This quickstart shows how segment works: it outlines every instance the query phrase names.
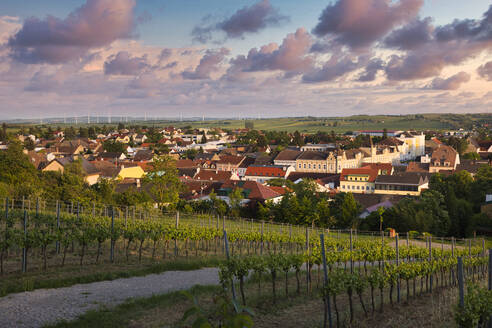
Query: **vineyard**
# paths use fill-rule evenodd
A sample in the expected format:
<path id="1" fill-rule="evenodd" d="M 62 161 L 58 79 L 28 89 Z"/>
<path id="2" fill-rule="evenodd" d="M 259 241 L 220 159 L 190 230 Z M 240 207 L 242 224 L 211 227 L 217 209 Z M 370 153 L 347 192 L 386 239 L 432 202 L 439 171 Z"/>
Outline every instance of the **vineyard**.
<path id="1" fill-rule="evenodd" d="M 6 277 L 74 267 L 90 269 L 102 265 L 117 265 L 122 263 L 167 262 L 197 258 L 220 258 L 220 280 L 224 290 L 246 306 L 250 297 L 247 285 L 256 282 L 260 293 L 267 288 L 273 304 L 283 297 L 291 298 L 301 294 L 320 295 L 324 303 L 325 322 L 331 322 L 331 326 L 342 326 L 344 321 L 351 323 L 359 310 L 364 316 L 384 310 L 385 299 L 392 305 L 435 290 L 456 286 L 465 279 L 480 282 L 489 272 L 484 240 L 471 239 L 463 240 L 438 238 L 429 236 L 417 238 L 408 234 L 401 241 L 398 235 L 391 237 L 385 233 L 333 230 L 253 221 L 244 219 L 220 218 L 209 214 L 197 215 L 186 215 L 182 213 L 163 213 L 153 209 L 122 208 L 93 204 L 4 200 L 3 217 L 0 221 L 0 273 Z M 340 299 L 347 301 L 349 311 L 346 317 L 342 315 Z M 459 272 L 458 262 L 462 264 L 463 272 Z"/>

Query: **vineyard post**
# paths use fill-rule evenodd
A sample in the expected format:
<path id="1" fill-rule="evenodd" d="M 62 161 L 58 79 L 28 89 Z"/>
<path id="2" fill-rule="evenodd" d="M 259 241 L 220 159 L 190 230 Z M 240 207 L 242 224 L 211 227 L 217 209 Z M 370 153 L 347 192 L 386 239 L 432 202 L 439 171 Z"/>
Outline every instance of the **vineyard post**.
<path id="1" fill-rule="evenodd" d="M 458 258 L 458 262 L 457 266 L 458 272 L 458 277 L 459 295 L 459 304 L 460 308 L 464 309 L 464 286 L 463 267 L 463 261 L 461 256 L 459 257 Z"/>
<path id="2" fill-rule="evenodd" d="M 21 208 L 23 212 L 25 208 L 25 196 L 23 196 L 22 199 L 22 208 Z"/>
<path id="3" fill-rule="evenodd" d="M 227 233 L 226 230 L 223 230 L 224 240 L 224 246 L 227 260 L 229 261 L 230 259 L 229 249 Z M 231 288 L 233 300 L 236 301 L 236 295 L 235 290 L 234 279 L 232 276 L 231 281 Z"/>
<path id="4" fill-rule="evenodd" d="M 37 198 L 36 201 L 36 209 L 35 214 L 36 212 L 36 218 L 38 218 L 39 212 L 39 198 Z"/>
<path id="5" fill-rule="evenodd" d="M 488 289 L 489 291 L 492 290 L 492 249 L 489 249 L 489 254 L 488 273 Z M 492 328 L 492 316 L 490 316 L 489 319 L 488 324 L 488 328 Z M 484 257 L 485 255 L 485 250 L 484 252 Z M 482 239 L 483 241 L 484 244 L 484 239 Z"/>
<path id="6" fill-rule="evenodd" d="M 261 232 L 260 249 L 260 255 L 263 255 L 264 241 L 264 222 L 262 219 L 261 224 Z"/>
<path id="7" fill-rule="evenodd" d="M 80 204 L 81 203 L 77 202 L 77 207 L 76 214 L 77 222 L 81 221 L 80 220 Z M 112 208 L 112 212 L 114 212 L 114 208 Z M 114 216 L 114 213 L 111 214 Z"/>
<path id="8" fill-rule="evenodd" d="M 114 261 L 114 246 L 115 242 L 114 237 L 114 208 L 112 208 L 111 215 L 111 236 L 110 255 L 110 262 L 113 263 Z"/>
<path id="9" fill-rule="evenodd" d="M 27 250 L 25 246 L 24 247 L 22 250 L 22 273 L 26 273 L 27 269 Z M 27 237 L 27 213 L 24 209 L 24 221 L 23 225 L 24 233 L 24 242 L 26 245 Z"/>
<path id="10" fill-rule="evenodd" d="M 128 210 L 128 206 L 126 206 L 125 209 L 125 215 L 124 219 L 125 225 L 125 229 L 127 226 Z"/>
<path id="11" fill-rule="evenodd" d="M 397 268 L 399 265 L 399 235 L 400 234 L 396 233 L 395 238 L 396 256 L 396 262 Z M 397 282 L 397 301 L 399 304 L 401 300 L 400 287 L 400 276 L 398 273 Z"/>
<path id="12" fill-rule="evenodd" d="M 293 225 L 289 224 L 289 247 L 291 254 L 292 252 L 292 226 Z"/>
<path id="13" fill-rule="evenodd" d="M 352 275 L 353 273 L 354 264 L 353 261 L 353 250 L 352 233 L 353 229 L 350 229 L 350 270 Z"/>
<path id="14" fill-rule="evenodd" d="M 307 269 L 306 273 L 307 285 L 307 291 L 309 294 L 310 288 L 310 278 L 309 274 L 310 258 L 309 260 L 310 252 L 309 233 L 309 229 L 306 225 L 305 233 L 306 239 L 306 243 L 307 261 Z"/>
<path id="15" fill-rule="evenodd" d="M 325 290 L 328 283 L 328 273 L 326 260 L 325 247 L 324 238 L 324 234 L 321 234 L 320 237 L 321 249 L 323 265 L 324 277 L 324 286 Z M 324 323 L 323 327 L 326 328 L 326 320 L 328 316 L 328 319 L 329 327 L 332 328 L 332 323 L 331 310 L 330 299 L 329 295 L 325 295 L 325 307 L 326 305 L 325 312 Z"/>
<path id="16" fill-rule="evenodd" d="M 57 231 L 59 231 L 60 225 L 60 206 L 59 201 L 56 201 L 56 206 L 57 224 Z M 56 253 L 59 254 L 60 252 L 60 243 L 58 239 L 56 242 Z"/>
<path id="17" fill-rule="evenodd" d="M 485 257 L 486 254 L 485 249 L 485 241 L 483 237 L 482 240 L 482 253 L 483 255 L 481 256 Z"/>
<path id="18" fill-rule="evenodd" d="M 380 270 L 384 265 L 383 263 L 384 261 L 384 232 L 385 231 L 381 230 L 381 258 L 379 262 L 379 266 Z"/>
<path id="19" fill-rule="evenodd" d="M 467 255 L 471 256 L 471 239 L 469 239 L 468 242 L 468 252 L 469 254 Z"/>
<path id="20" fill-rule="evenodd" d="M 178 255 L 178 240 L 177 235 L 174 239 L 174 254 L 176 258 Z M 177 231 L 179 227 L 179 211 L 177 211 L 176 214 L 175 223 L 175 227 Z"/>
<path id="21" fill-rule="evenodd" d="M 431 263 L 432 259 L 432 236 L 430 236 L 429 238 L 428 236 L 429 243 L 428 241 L 429 253 L 429 264 Z M 430 278 L 430 291 L 432 294 L 433 286 L 433 275 L 431 271 Z"/>
<path id="22" fill-rule="evenodd" d="M 455 241 L 454 237 L 451 237 L 451 246 L 452 256 L 454 259 L 454 247 Z"/>

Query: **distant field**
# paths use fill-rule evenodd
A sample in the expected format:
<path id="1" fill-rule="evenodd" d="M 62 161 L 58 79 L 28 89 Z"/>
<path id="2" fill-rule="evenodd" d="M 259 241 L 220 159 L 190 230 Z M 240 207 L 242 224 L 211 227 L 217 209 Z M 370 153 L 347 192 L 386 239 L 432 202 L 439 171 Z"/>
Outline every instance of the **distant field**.
<path id="1" fill-rule="evenodd" d="M 393 116 L 384 115 L 370 116 L 366 115 L 345 117 L 329 117 L 325 118 L 307 117 L 294 117 L 263 119 L 250 119 L 254 124 L 254 128 L 260 130 L 272 130 L 292 132 L 297 131 L 305 133 L 313 133 L 319 131 L 324 131 L 329 132 L 333 130 L 337 133 L 344 133 L 348 131 L 363 130 L 381 130 L 385 128 L 389 130 L 450 130 L 462 128 L 471 129 L 475 124 L 492 123 L 492 114 L 425 114 L 421 115 L 415 115 Z M 123 123 L 128 126 L 135 125 L 143 125 L 160 127 L 172 125 L 178 127 L 190 126 L 194 128 L 218 128 L 230 129 L 245 128 L 245 120 L 229 120 L 181 121 L 154 120 L 150 121 L 138 121 Z M 45 124 L 41 126 L 46 127 L 50 126 L 53 128 L 59 127 L 63 128 L 68 126 L 87 127 L 87 123 L 78 124 L 70 123 L 65 124 L 57 123 Z M 18 130 L 17 125 L 10 125 L 9 131 L 12 132 Z M 98 125 L 117 126 L 116 121 L 111 124 L 101 123 Z M 21 124 L 27 128 L 36 124 Z"/>

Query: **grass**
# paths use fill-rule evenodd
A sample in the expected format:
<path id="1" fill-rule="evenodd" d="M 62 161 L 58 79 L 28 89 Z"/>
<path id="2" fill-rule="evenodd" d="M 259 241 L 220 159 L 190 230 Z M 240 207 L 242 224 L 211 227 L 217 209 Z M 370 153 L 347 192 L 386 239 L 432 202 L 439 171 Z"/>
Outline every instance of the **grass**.
<path id="1" fill-rule="evenodd" d="M 28 291 L 44 288 L 55 288 L 66 287 L 78 284 L 90 283 L 100 281 L 105 281 L 123 278 L 142 276 L 170 271 L 185 271 L 196 270 L 205 267 L 216 267 L 221 263 L 222 259 L 218 257 L 207 257 L 205 258 L 191 259 L 187 260 L 183 259 L 174 260 L 167 262 L 160 262 L 128 263 L 112 264 L 108 263 L 100 264 L 88 265 L 81 267 L 53 268 L 47 271 L 29 273 L 22 275 L 18 275 L 4 276 L 0 281 L 0 296 L 4 296 L 13 293 Z"/>
<path id="2" fill-rule="evenodd" d="M 112 309 L 104 308 L 100 310 L 93 311 L 89 311 L 85 314 L 81 316 L 76 320 L 71 322 L 61 322 L 57 324 L 45 326 L 45 328 L 59 328 L 68 327 L 72 328 L 93 327 L 98 327 L 117 328 L 130 326 L 132 323 L 135 324 L 135 319 L 143 317 L 157 308 L 170 307 L 186 302 L 187 298 L 179 291 L 153 296 L 149 298 L 141 298 L 128 301 Z M 189 291 L 194 295 L 201 296 L 219 292 L 220 286 L 197 286 L 192 287 Z"/>
<path id="3" fill-rule="evenodd" d="M 390 305 L 387 287 L 384 294 L 384 311 L 379 313 L 379 291 L 376 289 L 376 311 L 371 313 L 369 290 L 363 295 L 370 316 L 365 317 L 356 293 L 353 298 L 354 304 L 355 318 L 353 323 L 349 324 L 348 299 L 347 294 L 341 294 L 337 298 L 341 326 L 366 328 L 375 327 L 424 327 L 454 327 L 454 308 L 457 301 L 457 289 L 449 287 L 445 288 L 435 288 L 433 294 L 425 293 L 407 299 L 405 285 L 402 281 L 401 303 L 396 303 L 396 290 L 394 295 L 395 305 Z M 312 282 L 314 291 L 306 293 L 305 272 L 301 276 L 301 294 L 296 294 L 297 283 L 293 274 L 289 275 L 288 283 L 289 295 L 285 294 L 285 276 L 279 273 L 277 281 L 277 303 L 272 303 L 271 284 L 267 274 L 263 277 L 261 287 L 255 277 L 246 282 L 245 287 L 247 305 L 255 314 L 253 318 L 255 327 L 321 327 L 323 318 L 323 303 L 320 295 L 321 277 L 318 281 L 318 270 L 313 270 Z M 148 328 L 153 327 L 180 327 L 183 313 L 191 306 L 191 302 L 178 291 L 167 294 L 128 301 L 111 309 L 107 308 L 89 312 L 70 322 L 64 322 L 48 326 L 49 328 L 116 327 Z M 195 286 L 190 291 L 204 308 L 210 308 L 214 296 L 222 290 L 220 286 Z M 417 294 L 419 294 L 419 283 L 417 283 Z M 240 290 L 236 288 L 238 296 Z"/>
<path id="4" fill-rule="evenodd" d="M 474 123 L 482 121 L 490 120 L 490 114 L 450 114 L 443 113 L 439 114 L 407 115 L 358 115 L 346 117 L 286 117 L 262 119 L 251 119 L 254 123 L 255 129 L 264 130 L 272 130 L 292 132 L 297 130 L 306 133 L 313 133 L 319 131 L 324 131 L 328 132 L 333 130 L 337 133 L 365 129 L 374 129 L 381 130 L 385 128 L 392 130 L 406 130 L 410 129 L 425 130 L 441 130 L 463 128 L 469 127 Z M 126 125 L 166 126 L 171 125 L 178 127 L 192 126 L 194 128 L 217 128 L 217 127 L 229 129 L 244 128 L 244 120 L 222 119 L 224 120 L 209 120 L 179 121 L 165 120 L 143 121 L 127 123 Z M 61 126 L 62 128 L 76 125 L 73 123 L 55 123 L 40 125 L 45 128 Z M 9 128 L 9 133 L 18 130 L 17 126 L 22 125 L 27 127 L 40 124 L 25 123 L 27 124 L 11 124 Z M 105 125 L 116 127 L 117 123 L 110 124 L 106 123 L 100 123 Z M 87 127 L 87 123 L 82 123 L 77 125 Z"/>

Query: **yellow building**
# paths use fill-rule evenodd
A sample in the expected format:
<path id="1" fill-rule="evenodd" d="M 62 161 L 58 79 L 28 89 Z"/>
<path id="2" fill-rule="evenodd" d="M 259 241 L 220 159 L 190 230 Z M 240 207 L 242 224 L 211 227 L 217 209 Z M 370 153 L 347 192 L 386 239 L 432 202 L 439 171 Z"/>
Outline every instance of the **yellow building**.
<path id="1" fill-rule="evenodd" d="M 141 166 L 137 166 L 139 165 L 133 166 L 126 166 L 122 165 L 119 167 L 119 171 L 117 175 L 117 178 L 122 179 L 140 179 L 144 177 L 145 173 Z"/>

